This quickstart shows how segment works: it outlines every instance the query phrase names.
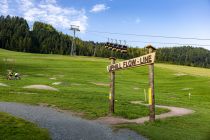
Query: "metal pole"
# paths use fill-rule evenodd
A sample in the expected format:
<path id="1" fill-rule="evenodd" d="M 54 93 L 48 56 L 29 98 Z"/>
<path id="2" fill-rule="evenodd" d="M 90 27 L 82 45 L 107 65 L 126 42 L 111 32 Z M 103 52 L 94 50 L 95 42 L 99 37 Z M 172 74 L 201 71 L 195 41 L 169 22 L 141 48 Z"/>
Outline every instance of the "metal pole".
<path id="1" fill-rule="evenodd" d="M 76 48 L 75 43 L 76 45 L 75 40 L 75 36 L 76 30 L 74 28 L 73 32 L 74 31 L 73 44 L 74 44 L 73 47 L 73 55 L 76 55 Z"/>
<path id="2" fill-rule="evenodd" d="M 75 29 L 73 29 L 73 33 L 74 33 L 72 42 L 71 51 L 71 56 L 75 55 L 74 54 L 74 46 L 75 34 Z"/>
<path id="3" fill-rule="evenodd" d="M 110 81 L 111 79 L 110 83 L 110 87 L 109 100 L 109 113 L 111 116 L 114 112 L 114 108 L 115 94 L 115 73 L 116 72 L 112 71 L 110 73 Z M 113 57 L 110 57 L 111 63 L 111 64 L 115 64 L 115 60 L 117 60 Z"/>
<path id="4" fill-rule="evenodd" d="M 93 46 L 95 47 L 94 50 L 94 55 L 93 55 L 95 58 L 96 54 L 96 44 Z"/>
<path id="5" fill-rule="evenodd" d="M 154 120 L 155 122 L 155 100 L 154 85 L 154 64 L 150 64 L 149 67 L 149 89 L 150 91 L 148 92 L 151 92 L 151 104 L 149 104 L 150 113 L 149 116 L 149 121 L 153 122 Z M 149 49 L 149 53 L 152 53 L 155 49 L 151 46 L 146 47 Z"/>
<path id="6" fill-rule="evenodd" d="M 71 30 L 73 30 L 73 35 L 74 33 L 73 37 L 71 49 L 70 55 L 72 56 L 76 54 L 75 52 L 76 50 L 74 46 L 75 46 L 75 37 L 76 31 L 80 31 L 79 28 L 79 26 L 73 25 L 71 25 Z"/>

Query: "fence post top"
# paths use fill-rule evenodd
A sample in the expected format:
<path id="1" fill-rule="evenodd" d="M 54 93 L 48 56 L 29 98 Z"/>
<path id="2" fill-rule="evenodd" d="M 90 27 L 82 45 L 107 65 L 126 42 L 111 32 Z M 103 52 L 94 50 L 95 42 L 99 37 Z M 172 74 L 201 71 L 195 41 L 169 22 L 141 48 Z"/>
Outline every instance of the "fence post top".
<path id="1" fill-rule="evenodd" d="M 146 48 L 148 49 L 152 49 L 154 51 L 157 49 L 151 45 L 147 45 Z"/>
<path id="2" fill-rule="evenodd" d="M 111 59 L 116 60 L 116 58 L 114 57 L 109 57 L 110 61 Z"/>

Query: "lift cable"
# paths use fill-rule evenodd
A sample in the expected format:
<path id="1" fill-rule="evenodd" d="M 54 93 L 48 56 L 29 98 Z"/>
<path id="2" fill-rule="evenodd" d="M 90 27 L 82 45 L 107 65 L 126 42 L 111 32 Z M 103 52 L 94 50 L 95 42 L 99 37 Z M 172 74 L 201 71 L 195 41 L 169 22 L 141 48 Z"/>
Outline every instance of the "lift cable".
<path id="1" fill-rule="evenodd" d="M 203 38 L 189 37 L 185 37 L 171 36 L 154 35 L 139 34 L 125 33 L 111 32 L 100 31 L 92 30 L 86 30 L 86 32 L 98 33 L 105 34 L 112 34 L 119 35 L 134 36 L 140 36 L 145 37 L 160 38 L 166 38 L 170 39 L 168 38 L 175 39 L 190 40 L 201 40 L 206 41 L 204 40 L 209 41 L 210 41 L 210 38 Z"/>
<path id="2" fill-rule="evenodd" d="M 133 40 L 128 40 L 126 41 L 131 43 L 134 42 L 144 43 L 151 44 L 149 43 L 155 44 L 170 45 L 176 45 L 191 46 L 196 46 L 205 47 L 210 46 L 210 45 L 206 44 L 205 45 L 203 44 L 199 44 L 185 43 L 170 42 L 162 42 L 148 41 Z M 103 38 L 106 38 L 107 40 L 112 38 L 110 37 L 109 37 L 102 35 L 98 35 L 97 33 L 97 36 L 99 36 Z M 91 33 L 95 33 L 97 32 L 93 32 Z"/>

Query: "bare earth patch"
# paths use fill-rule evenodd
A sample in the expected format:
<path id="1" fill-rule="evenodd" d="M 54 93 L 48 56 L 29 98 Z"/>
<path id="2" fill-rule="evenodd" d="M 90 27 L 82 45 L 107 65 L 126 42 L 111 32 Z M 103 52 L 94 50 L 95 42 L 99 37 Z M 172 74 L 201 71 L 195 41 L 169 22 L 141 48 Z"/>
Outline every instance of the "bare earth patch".
<path id="1" fill-rule="evenodd" d="M 135 90 L 139 90 L 141 88 L 136 87 L 132 88 Z"/>
<path id="2" fill-rule="evenodd" d="M 104 83 L 99 83 L 101 82 L 96 83 L 94 82 L 90 82 L 93 84 L 99 86 L 110 86 L 110 84 Z"/>
<path id="3" fill-rule="evenodd" d="M 56 78 L 54 77 L 52 77 L 48 79 L 52 80 L 56 80 Z"/>
<path id="4" fill-rule="evenodd" d="M 39 93 L 26 92 L 12 92 L 14 91 L 10 92 L 11 93 L 20 94 L 33 95 L 37 94 Z"/>
<path id="5" fill-rule="evenodd" d="M 71 83 L 71 86 L 79 86 L 83 84 L 75 83 Z"/>
<path id="6" fill-rule="evenodd" d="M 64 78 L 63 77 L 65 76 L 63 75 L 54 75 L 54 77 Z"/>
<path id="7" fill-rule="evenodd" d="M 35 74 L 38 76 L 45 76 L 45 74 Z"/>
<path id="8" fill-rule="evenodd" d="M 131 120 L 119 117 L 116 117 L 109 116 L 105 117 L 102 117 L 96 120 L 96 122 L 98 122 L 102 123 L 115 125 L 115 124 L 132 123 L 143 124 L 145 122 L 149 121 L 149 117 L 145 117 L 134 119 Z M 189 109 L 177 107 L 166 106 L 160 105 L 156 105 L 156 107 L 169 109 L 170 110 L 169 112 L 158 115 L 156 115 L 156 119 L 164 119 L 169 117 L 180 116 L 181 116 L 194 113 L 194 111 Z M 148 106 L 147 104 L 144 104 L 140 101 L 133 101 L 130 103 L 136 104 L 140 104 Z"/>
<path id="9" fill-rule="evenodd" d="M 3 61 L 6 62 L 14 62 L 15 60 L 16 59 L 7 58 L 3 58 Z"/>
<path id="10" fill-rule="evenodd" d="M 51 84 L 53 85 L 59 85 L 63 82 L 55 82 L 53 83 Z"/>
<path id="11" fill-rule="evenodd" d="M 45 90 L 58 91 L 58 89 L 45 85 L 28 85 L 30 86 L 26 86 L 22 88 L 32 89 L 36 89 Z"/>
<path id="12" fill-rule="evenodd" d="M 7 87 L 9 85 L 2 83 L 0 83 L 0 87 L 1 86 Z"/>
<path id="13" fill-rule="evenodd" d="M 187 91 L 192 89 L 194 88 L 183 88 L 180 90 Z"/>
<path id="14" fill-rule="evenodd" d="M 172 75 L 179 76 L 186 76 L 188 74 L 182 73 L 177 73 Z"/>
<path id="15" fill-rule="evenodd" d="M 64 110 L 59 108 L 55 105 L 50 104 L 46 103 L 38 103 L 39 106 L 44 107 L 48 107 L 53 109 L 59 112 L 65 113 L 66 114 L 75 116 L 82 117 L 84 116 L 84 113 L 80 112 L 75 112 L 68 110 Z"/>

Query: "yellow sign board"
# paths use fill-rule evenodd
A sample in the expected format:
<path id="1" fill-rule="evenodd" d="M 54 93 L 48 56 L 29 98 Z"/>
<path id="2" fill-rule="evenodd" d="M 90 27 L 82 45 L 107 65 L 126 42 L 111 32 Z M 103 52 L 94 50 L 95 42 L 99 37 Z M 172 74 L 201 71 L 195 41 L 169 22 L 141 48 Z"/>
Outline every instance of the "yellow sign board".
<path id="1" fill-rule="evenodd" d="M 109 72 L 119 70 L 128 68 L 133 67 L 135 67 L 143 65 L 153 64 L 155 60 L 155 52 L 145 55 L 139 57 L 124 61 L 114 64 L 107 66 L 107 71 Z"/>

